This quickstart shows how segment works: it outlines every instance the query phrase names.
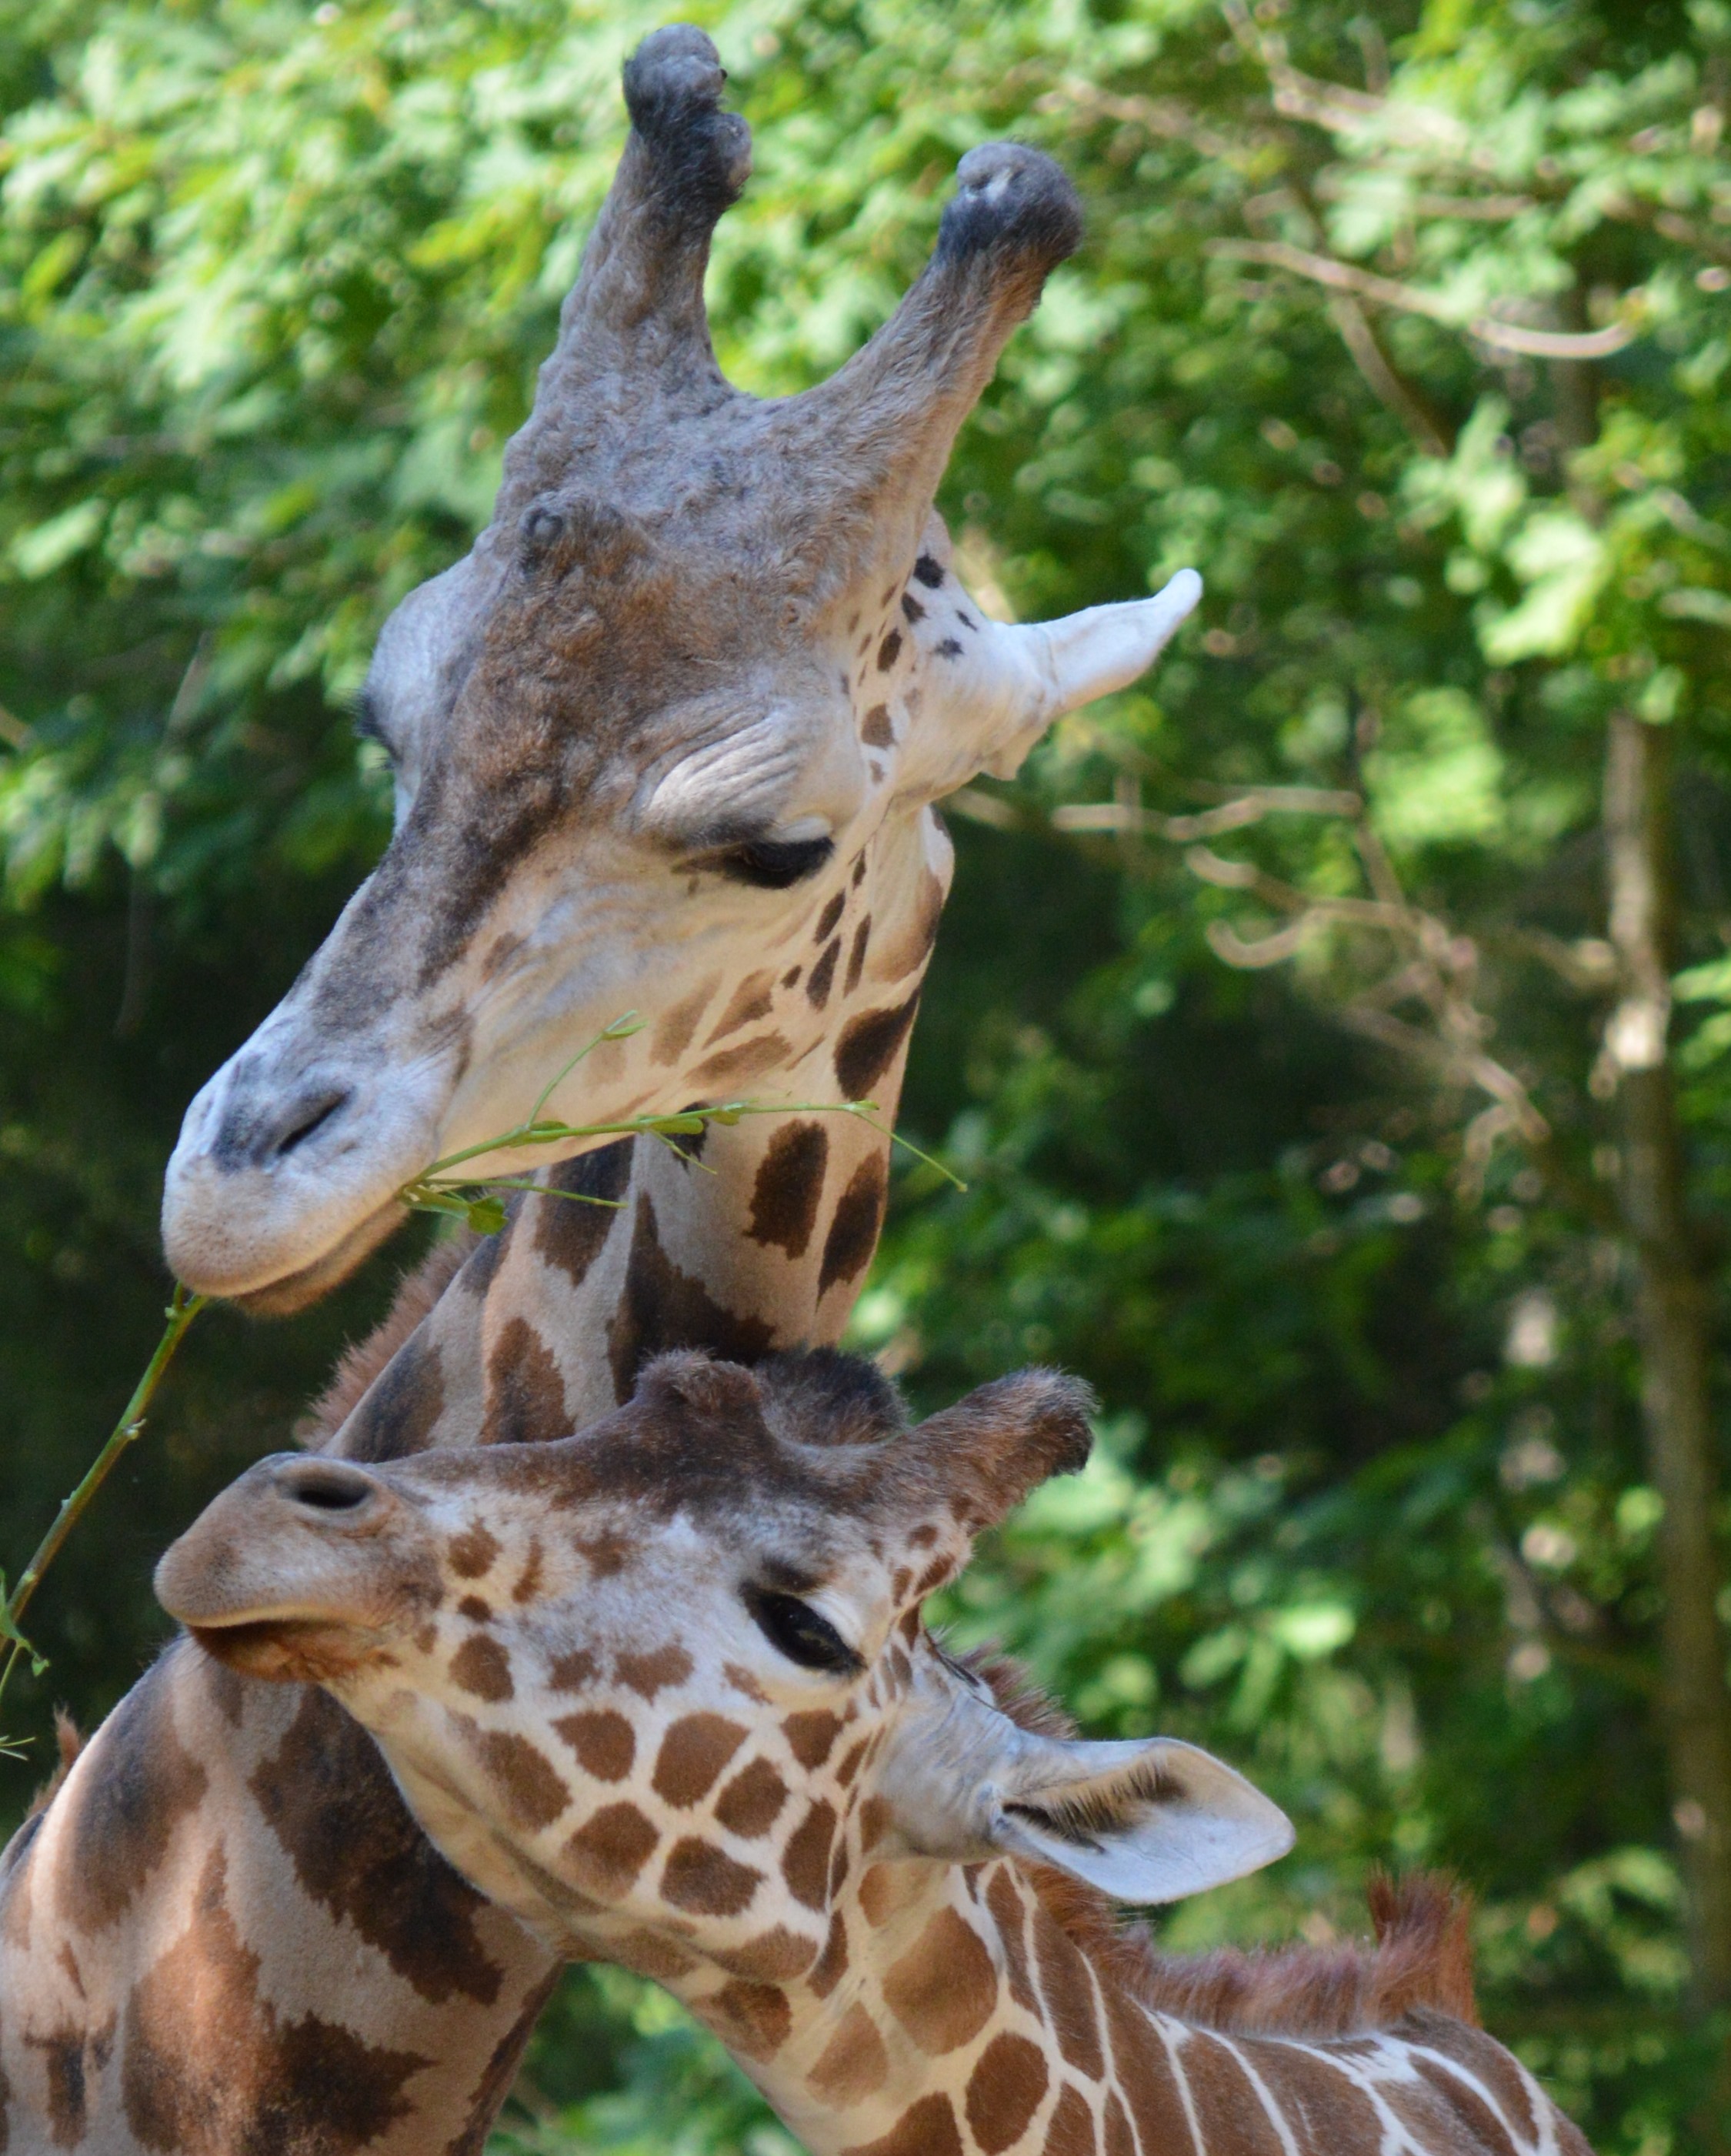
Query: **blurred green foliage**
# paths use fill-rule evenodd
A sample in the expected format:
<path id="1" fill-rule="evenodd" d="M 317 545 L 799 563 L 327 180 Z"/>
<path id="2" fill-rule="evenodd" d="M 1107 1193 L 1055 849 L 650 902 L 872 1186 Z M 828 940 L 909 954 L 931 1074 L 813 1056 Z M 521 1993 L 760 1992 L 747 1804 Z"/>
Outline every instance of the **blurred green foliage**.
<path id="1" fill-rule="evenodd" d="M 837 365 L 917 274 L 960 153 L 1012 131 L 1061 155 L 1088 198 L 1091 239 L 1013 346 L 956 456 L 943 500 L 976 583 L 1030 617 L 1145 591 L 1186 562 L 1208 580 L 1202 617 L 1149 685 L 1063 725 L 1019 783 L 963 800 L 957 883 L 916 1040 L 904 1122 L 969 1177 L 965 1195 L 907 1172 L 855 1329 L 925 1407 L 1028 1358 L 1082 1370 L 1106 1403 L 1096 1464 L 1036 1498 L 950 1599 L 956 1633 L 1007 1642 L 1100 1734 L 1163 1729 L 1222 1749 L 1293 1811 L 1301 1838 L 1288 1863 L 1165 1919 L 1173 1942 L 1356 1930 L 1373 1861 L 1450 1866 L 1476 1890 L 1485 2010 L 1606 2150 L 1645 2156 L 1722 2142 L 1709 2092 L 1722 2030 L 1688 2010 L 1675 1837 L 1657 1730 L 1655 1501 L 1641 1460 L 1625 1257 L 1600 1202 L 1614 1133 L 1594 1072 L 1610 993 L 1597 817 L 1606 715 L 1621 705 L 1676 735 L 1681 1095 L 1723 1379 L 1723 1204 L 1730 1189 L 1731 418 L 1730 10 L 1718 0 L 1261 0 L 1252 13 L 1187 0 L 694 0 L 757 133 L 756 178 L 719 236 L 710 290 L 722 362 L 754 391 L 795 388 Z M 668 7 L 589 0 L 3 0 L 0 253 L 0 1354 L 7 1376 L 0 1560 L 15 1567 L 122 1399 L 157 1330 L 156 1181 L 185 1099 L 284 988 L 382 839 L 383 784 L 346 710 L 382 615 L 479 522 L 619 144 L 618 63 Z M 146 1585 L 157 1548 L 242 1460 L 269 1447 L 386 1295 L 401 1251 L 292 1327 L 205 1321 L 144 1444 L 32 1613 L 53 1672 L 18 1700 L 39 1732 L 51 1698 L 104 1712 L 162 1630 Z M 551 2009 L 501 2147 L 781 2153 L 787 2138 L 658 1994 L 586 1974 Z M 1552 1134 L 1536 1165 L 1471 1061 L 1486 1057 Z M 1235 830 L 1168 824 L 1271 787 L 1312 790 Z M 1555 362 L 1544 340 L 1587 336 L 1604 359 Z M 1362 797 L 1371 844 L 1324 796 Z"/>

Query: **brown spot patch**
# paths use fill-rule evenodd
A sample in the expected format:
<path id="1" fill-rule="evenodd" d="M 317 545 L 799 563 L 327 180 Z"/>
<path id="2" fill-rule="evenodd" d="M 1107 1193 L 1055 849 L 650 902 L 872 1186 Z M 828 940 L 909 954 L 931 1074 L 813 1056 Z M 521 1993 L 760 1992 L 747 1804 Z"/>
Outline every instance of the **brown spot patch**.
<path id="1" fill-rule="evenodd" d="M 829 1932 L 822 1953 L 813 1967 L 808 1980 L 812 1993 L 820 1999 L 825 1999 L 846 1972 L 849 1958 L 847 1927 L 842 1912 L 838 1909 L 832 1913 Z"/>
<path id="2" fill-rule="evenodd" d="M 1108 2089 L 1104 2108 L 1104 2133 L 1105 2156 L 1138 2156 L 1136 2139 L 1127 2113 L 1115 2091 Z M 1343 2149 L 1339 2156 L 1346 2156 Z"/>
<path id="3" fill-rule="evenodd" d="M 864 1100 L 892 1065 L 907 1037 L 917 1012 L 919 994 L 917 990 L 902 1004 L 892 1008 L 864 1013 L 849 1021 L 841 1034 L 835 1050 L 835 1068 L 843 1101 Z"/>
<path id="4" fill-rule="evenodd" d="M 953 1909 L 941 1909 L 926 1925 L 913 1947 L 891 1966 L 883 1982 L 885 2003 L 921 2051 L 939 2056 L 970 2041 L 988 2020 L 998 1997 L 998 1978 L 983 1940 Z"/>
<path id="5" fill-rule="evenodd" d="M 785 1994 L 774 1986 L 734 1980 L 713 1997 L 700 2003 L 695 2010 L 729 2048 L 760 2062 L 771 2058 L 785 2041 L 791 2028 L 791 2010 Z"/>
<path id="6" fill-rule="evenodd" d="M 542 1579 L 544 1552 L 539 1537 L 531 1537 L 528 1557 L 524 1571 L 511 1589 L 511 1599 L 520 1606 L 530 1603 L 539 1589 Z"/>
<path id="7" fill-rule="evenodd" d="M 709 1958 L 729 1974 L 761 1982 L 786 1982 L 807 1970 L 817 1957 L 818 1948 L 814 1942 L 778 1924 L 740 1948 L 711 1950 Z"/>
<path id="8" fill-rule="evenodd" d="M 1031 1981 L 1025 1943 L 1026 1907 L 1007 1866 L 996 1866 L 986 1887 L 986 1905 L 998 1928 L 1012 2000 L 1027 2012 L 1039 2017 L 1041 2010 Z"/>
<path id="9" fill-rule="evenodd" d="M 729 1662 L 723 1665 L 723 1674 L 730 1687 L 759 1704 L 767 1703 L 767 1695 L 751 1671 L 739 1665 Z"/>
<path id="10" fill-rule="evenodd" d="M 785 1067 L 791 1058 L 791 1045 L 781 1033 L 771 1033 L 709 1055 L 691 1072 L 691 1082 L 694 1091 L 730 1091 L 744 1086 L 770 1071 Z"/>
<path id="11" fill-rule="evenodd" d="M 640 1929 L 627 1934 L 610 1948 L 610 1958 L 632 1972 L 664 1984 L 691 1974 L 699 1965 L 697 1958 L 677 1944 L 654 1933 Z"/>
<path id="12" fill-rule="evenodd" d="M 370 1736 L 326 1695 L 311 1688 L 289 1694 L 283 1703 L 293 1714 L 278 1751 L 261 1762 L 248 1786 L 261 1815 L 287 1854 L 301 1890 L 380 1953 L 421 1997 L 437 2005 L 457 1997 L 490 2007 L 498 1997 L 501 1974 L 484 1948 L 477 1922 L 486 1904 L 435 1850 L 416 1825 Z"/>
<path id="13" fill-rule="evenodd" d="M 716 1301 L 702 1280 L 684 1273 L 669 1261 L 660 1243 L 655 1209 L 646 1192 L 638 1202 L 625 1284 L 617 1312 L 607 1328 L 608 1354 L 617 1399 L 629 1399 L 642 1365 L 657 1355 L 675 1348 L 701 1347 L 724 1358 L 748 1364 L 760 1359 L 771 1345 L 772 1327 L 758 1317 L 736 1315 Z"/>
<path id="14" fill-rule="evenodd" d="M 621 1802 L 600 1810 L 571 1836 L 565 1849 L 567 1865 L 577 1885 L 602 1900 L 616 1900 L 631 1887 L 660 1840 L 658 1831 L 633 1804 Z"/>
<path id="15" fill-rule="evenodd" d="M 810 1243 L 821 1201 L 830 1147 L 829 1133 L 816 1122 L 796 1122 L 776 1132 L 765 1152 L 755 1178 L 749 1235 L 761 1245 L 781 1247 L 791 1260 L 801 1256 Z"/>
<path id="16" fill-rule="evenodd" d="M 453 1717 L 473 1752 L 489 1775 L 511 1823 L 532 1832 L 545 1828 L 561 1815 L 571 1801 L 571 1790 L 544 1753 L 527 1739 L 513 1732 L 484 1730 L 464 1717 Z"/>
<path id="17" fill-rule="evenodd" d="M 651 1060 L 660 1067 L 676 1062 L 689 1046 L 702 1014 L 720 984 L 719 977 L 712 977 L 662 1015 L 651 1038 Z"/>
<path id="18" fill-rule="evenodd" d="M 815 963 L 807 985 L 807 998 L 813 1009 L 822 1012 L 826 1007 L 831 993 L 841 948 L 840 938 L 837 938 L 826 947 Z"/>
<path id="19" fill-rule="evenodd" d="M 571 1748 L 583 1770 L 595 1779 L 610 1783 L 622 1780 L 630 1772 L 635 1759 L 635 1735 L 630 1722 L 616 1711 L 604 1710 L 576 1714 L 560 1719 L 552 1725 L 556 1733 Z"/>
<path id="20" fill-rule="evenodd" d="M 842 2151 L 842 2156 L 962 2156 L 962 2143 L 950 2098 L 942 2094 L 931 2094 L 914 2102 L 884 2135 L 868 2143 L 854 2145 Z"/>
<path id="21" fill-rule="evenodd" d="M 761 971 L 748 977 L 738 988 L 704 1045 L 707 1049 L 745 1025 L 770 1016 L 773 1005 L 773 974 Z"/>
<path id="22" fill-rule="evenodd" d="M 788 1790 L 781 1777 L 766 1759 L 751 1760 L 722 1790 L 714 1808 L 714 1817 L 720 1825 L 742 1838 L 753 1839 L 766 1834 L 787 1801 Z"/>
<path id="23" fill-rule="evenodd" d="M 877 653 L 876 667 L 879 673 L 889 671 L 894 664 L 901 649 L 903 639 L 901 631 L 892 628 L 883 639 Z"/>
<path id="24" fill-rule="evenodd" d="M 561 1972 L 556 1966 L 529 1996 L 515 2024 L 499 2038 L 474 2092 L 467 2122 L 461 2133 L 448 2144 L 442 2156 L 482 2156 L 495 2118 L 512 2086 L 540 2012 L 558 1982 Z"/>
<path id="25" fill-rule="evenodd" d="M 374 1380 L 344 1427 L 340 1450 L 343 1456 L 361 1462 L 379 1463 L 407 1456 L 426 1449 L 446 1405 L 446 1389 L 440 1350 L 418 1330 L 406 1341 Z"/>
<path id="26" fill-rule="evenodd" d="M 1038 2047 L 1023 2035 L 1000 2032 L 986 2046 L 972 2069 L 966 2092 L 965 2112 L 972 2136 L 985 2156 L 999 2156 L 1022 2135 L 1043 2099 L 1049 2082 L 1046 2061 Z"/>
<path id="27" fill-rule="evenodd" d="M 815 945 L 821 945 L 827 942 L 833 932 L 845 907 L 845 894 L 837 892 L 826 904 L 819 916 L 813 932 L 812 941 Z"/>
<path id="28" fill-rule="evenodd" d="M 1047 2126 L 1043 2156 L 1096 2156 L 1096 2142 L 1093 2117 L 1087 2102 L 1073 2085 L 1064 2085 Z"/>
<path id="29" fill-rule="evenodd" d="M 622 1650 L 615 1656 L 615 1681 L 648 1701 L 652 1702 L 660 1690 L 680 1685 L 690 1677 L 694 1666 L 690 1655 L 676 1643 L 671 1643 L 643 1654 Z"/>
<path id="30" fill-rule="evenodd" d="M 452 1570 L 461 1578 L 471 1579 L 484 1576 L 500 1552 L 501 1545 L 485 1526 L 477 1522 L 452 1539 L 448 1545 L 448 1558 Z"/>
<path id="31" fill-rule="evenodd" d="M 882 1155 L 873 1152 L 862 1160 L 837 1204 L 825 1244 L 820 1269 L 818 1291 L 820 1300 L 836 1283 L 853 1281 L 869 1265 L 880 1230 L 887 1192 L 886 1170 Z"/>
<path id="32" fill-rule="evenodd" d="M 549 1188 L 569 1194 L 533 1201 L 535 1246 L 544 1258 L 564 1274 L 572 1287 L 581 1286 L 613 1229 L 617 1206 L 625 1199 L 630 1185 L 634 1142 L 627 1137 L 553 1167 L 545 1177 Z"/>
<path id="33" fill-rule="evenodd" d="M 872 916 L 868 914 L 863 917 L 855 931 L 843 986 L 843 994 L 851 996 L 858 987 L 869 944 L 872 926 Z"/>
<path id="34" fill-rule="evenodd" d="M 857 2103 L 881 2087 L 889 2074 L 889 2059 L 880 2034 L 866 2008 L 858 2002 L 849 2008 L 809 2076 L 809 2085 L 825 2102 L 841 2107 Z"/>
<path id="35" fill-rule="evenodd" d="M 463 1596 L 457 1606 L 458 1614 L 472 1622 L 484 1624 L 491 1621 L 494 1614 L 491 1605 L 484 1599 L 472 1594 Z"/>
<path id="36" fill-rule="evenodd" d="M 566 1404 L 564 1383 L 553 1354 L 528 1320 L 520 1315 L 505 1323 L 489 1358 L 483 1414 L 483 1443 L 532 1443 L 554 1441 L 571 1435 L 573 1424 Z"/>
<path id="37" fill-rule="evenodd" d="M 1047 2005 L 1048 2020 L 1054 2030 L 1065 2059 L 1090 2081 L 1104 2074 L 1104 2064 L 1093 2002 L 1093 1986 L 1086 1959 L 1042 1903 L 1035 1907 L 1033 1937 L 1040 1987 Z"/>
<path id="38" fill-rule="evenodd" d="M 112 2051 L 114 2022 L 112 2015 L 100 2030 L 93 2031 L 67 2025 L 48 2035 L 26 2034 L 23 2044 L 41 2055 L 49 2138 L 57 2148 L 76 2148 L 86 2137 L 89 2083 L 93 2074 L 100 2075 Z"/>
<path id="39" fill-rule="evenodd" d="M 784 1720 L 781 1730 L 795 1757 L 808 1770 L 817 1770 L 828 1758 L 842 1726 L 839 1717 L 826 1709 L 795 1713 Z"/>
<path id="40" fill-rule="evenodd" d="M 887 1835 L 893 1823 L 893 1809 L 886 1799 L 880 1796 L 874 1795 L 865 1799 L 859 1810 L 862 1853 L 868 1852 Z"/>
<path id="41" fill-rule="evenodd" d="M 459 1687 L 485 1701 L 497 1702 L 512 1698 L 515 1688 L 508 1655 L 497 1640 L 482 1636 L 472 1636 L 453 1655 L 449 1675 Z"/>
<path id="42" fill-rule="evenodd" d="M 550 1666 L 549 1683 L 552 1689 L 563 1691 L 580 1691 L 591 1686 L 599 1676 L 600 1666 L 595 1656 L 586 1650 L 576 1650 L 556 1656 Z"/>
<path id="43" fill-rule="evenodd" d="M 638 1545 L 617 1527 L 602 1527 L 590 1534 L 573 1536 L 572 1546 L 587 1563 L 594 1578 L 611 1578 L 624 1571 L 636 1558 Z"/>
<path id="44" fill-rule="evenodd" d="M 894 746 L 894 734 L 887 704 L 878 702 L 866 713 L 861 733 L 862 741 L 868 747 L 887 749 Z"/>
<path id="45" fill-rule="evenodd" d="M 868 1746 L 868 1740 L 861 1739 L 846 1753 L 836 1771 L 836 1779 L 839 1786 L 844 1789 L 851 1787 L 863 1762 Z"/>
<path id="46" fill-rule="evenodd" d="M 946 894 L 945 882 L 928 867 L 924 867 L 917 897 L 910 909 L 900 915 L 879 943 L 875 975 L 887 983 L 899 981 L 924 965 L 935 942 Z"/>
<path id="47" fill-rule="evenodd" d="M 684 1837 L 673 1845 L 663 1868 L 660 1888 L 664 1897 L 677 1907 L 703 1915 L 734 1916 L 748 1906 L 764 1875 L 757 1870 L 736 1861 L 720 1849 L 696 1837 Z"/>
<path id="48" fill-rule="evenodd" d="M 383 2138 L 412 2108 L 402 2092 L 412 2076 L 433 2062 L 422 2055 L 368 2046 L 346 2030 L 311 2015 L 285 2020 L 259 1994 L 259 1958 L 243 1944 L 226 1904 L 224 1860 L 219 1850 L 208 1857 L 197 1887 L 191 1923 L 136 1986 L 127 2004 L 122 2042 L 120 2093 L 131 2133 L 141 2147 L 183 2156 L 236 2156 L 236 2152 L 318 2150 L 321 2156 L 349 2156 Z M 213 1999 L 222 2001 L 221 2041 L 202 2046 L 187 2041 L 200 2005 Z"/>
<path id="49" fill-rule="evenodd" d="M 683 1717 L 668 1729 L 659 1748 L 651 1783 L 655 1791 L 675 1809 L 688 1809 L 698 1803 L 712 1787 L 748 1733 L 741 1725 L 708 1712 Z"/>
<path id="50" fill-rule="evenodd" d="M 1211 2129 L 1227 2132 L 1235 2156 L 1283 2156 L 1283 2143 L 1241 2062 L 1229 2046 L 1202 2031 L 1192 2031 L 1183 2046 L 1180 2064 L 1205 2135 Z M 1434 2119 L 1427 2113 L 1424 2126 L 1434 2132 Z"/>
<path id="51" fill-rule="evenodd" d="M 815 1803 L 791 1836 L 784 1850 L 781 1863 L 783 1876 L 795 1898 L 810 1908 L 819 1911 L 826 1906 L 829 1859 L 837 1823 L 836 1811 L 826 1800 Z"/>
<path id="52" fill-rule="evenodd" d="M 197 1808 L 208 1785 L 205 1768 L 182 1744 L 175 1729 L 171 1703 L 172 1660 L 165 1656 L 136 1684 L 90 1742 L 73 1790 L 68 1860 L 56 1868 L 58 1904 L 62 1913 L 78 1931 L 95 1932 L 115 1922 L 165 1859 L 177 1824 Z"/>

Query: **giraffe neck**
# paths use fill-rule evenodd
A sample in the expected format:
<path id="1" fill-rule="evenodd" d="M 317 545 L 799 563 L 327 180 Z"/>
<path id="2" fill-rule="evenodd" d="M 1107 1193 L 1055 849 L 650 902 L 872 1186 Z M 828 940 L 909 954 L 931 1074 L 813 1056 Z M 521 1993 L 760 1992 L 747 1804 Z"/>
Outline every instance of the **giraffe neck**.
<path id="1" fill-rule="evenodd" d="M 478 2156 L 558 1968 L 555 1956 L 451 1871 L 416 1828 L 371 1743 L 325 1694 L 237 1678 L 185 1641 L 172 1646 L 95 1735 L 50 1805 L 0 1857 L 0 2142 L 13 2155 L 85 2145 L 114 2156 L 167 2148 L 198 2156 L 268 2144 L 296 2156 L 365 2147 L 371 2156 Z M 384 1338 L 398 1344 L 326 1445 L 356 1458 L 566 1434 L 627 1394 L 638 1365 L 667 1346 L 704 1346 L 734 1358 L 840 1335 L 882 1224 L 889 1142 L 854 1118 L 810 1114 L 711 1128 L 691 1163 L 644 1140 L 614 1146 L 543 1173 L 544 1183 L 612 1199 L 615 1211 L 552 1196 L 526 1200 L 455 1272 L 441 1258 Z M 948 880 L 948 847 L 935 819 L 923 813 L 900 834 L 904 904 L 829 925 L 810 953 L 830 1019 L 822 1041 L 782 1087 L 796 1102 L 876 1099 L 884 1130 L 893 1122 L 914 1006 Z"/>
<path id="2" fill-rule="evenodd" d="M 1322 1957 L 1288 1956 L 1312 2004 L 1261 2016 L 1227 2008 L 1206 2018 L 1196 2010 L 1213 1964 L 1134 1958 L 1102 1928 L 1065 1921 L 1052 1880 L 1006 1858 L 966 1866 L 906 1857 L 873 1865 L 851 1825 L 846 1883 L 834 1902 L 827 1946 L 808 1973 L 786 1985 L 753 1983 L 713 1969 L 655 1972 L 722 2040 L 812 2156 L 1590 2156 L 1585 2143 L 1515 2058 L 1477 2028 L 1423 2004 L 1358 2028 L 1329 1994 Z"/>
<path id="3" fill-rule="evenodd" d="M 330 1449 L 371 1461 L 433 1447 L 563 1437 L 628 1398 L 641 1364 L 666 1349 L 693 1346 L 749 1363 L 771 1350 L 831 1343 L 841 1336 L 877 1244 L 887 1195 L 889 1146 L 909 1040 L 951 868 L 949 844 L 935 814 L 924 809 L 883 831 L 869 876 L 863 855 L 849 889 L 875 893 L 876 922 L 860 900 L 826 908 L 781 973 L 817 983 L 827 1021 L 823 1039 L 759 1097 L 797 1104 L 788 1115 L 754 1115 L 730 1126 L 712 1125 L 680 1154 L 651 1139 L 622 1140 L 538 1173 L 539 1193 L 515 1201 L 504 1230 L 476 1247 L 428 1317 L 346 1414 Z M 839 1109 L 868 1097 L 878 1111 L 871 1124 Z M 685 1022 L 726 1027 L 726 1014 L 707 1009 Z"/>

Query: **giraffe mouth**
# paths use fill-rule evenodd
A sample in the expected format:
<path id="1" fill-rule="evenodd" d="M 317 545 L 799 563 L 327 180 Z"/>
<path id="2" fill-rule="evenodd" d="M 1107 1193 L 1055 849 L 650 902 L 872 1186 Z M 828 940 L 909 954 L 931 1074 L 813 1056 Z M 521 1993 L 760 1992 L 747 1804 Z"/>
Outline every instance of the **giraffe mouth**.
<path id="1" fill-rule="evenodd" d="M 250 1316 L 270 1317 L 292 1316 L 316 1301 L 340 1284 L 409 1216 L 394 1198 L 348 1232 L 331 1249 L 313 1261 L 264 1285 L 228 1295 L 225 1299 Z"/>
<path id="2" fill-rule="evenodd" d="M 325 1682 L 352 1670 L 365 1656 L 366 1647 L 351 1625 L 338 1620 L 300 1616 L 284 1616 L 188 1623 L 187 1631 L 197 1645 L 216 1661 L 243 1675 L 281 1682 Z"/>

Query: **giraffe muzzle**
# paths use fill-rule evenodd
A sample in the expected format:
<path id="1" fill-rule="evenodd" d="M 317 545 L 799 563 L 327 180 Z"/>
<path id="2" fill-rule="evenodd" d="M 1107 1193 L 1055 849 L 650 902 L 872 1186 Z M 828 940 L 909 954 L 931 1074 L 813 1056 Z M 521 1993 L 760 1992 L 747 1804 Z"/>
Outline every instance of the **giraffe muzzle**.
<path id="1" fill-rule="evenodd" d="M 404 1563 L 393 1531 L 405 1526 L 405 1505 L 382 1477 L 355 1464 L 319 1455 L 286 1455 L 259 1461 L 218 1498 L 164 1555 L 155 1580 L 159 1601 L 217 1658 L 249 1674 L 284 1680 L 329 1679 L 361 1659 L 401 1613 L 419 1576 L 412 1554 Z"/>

